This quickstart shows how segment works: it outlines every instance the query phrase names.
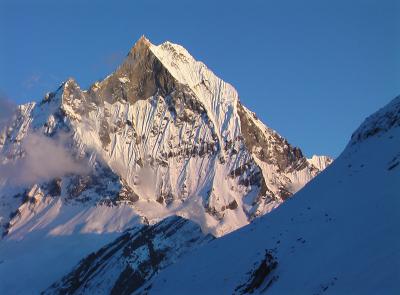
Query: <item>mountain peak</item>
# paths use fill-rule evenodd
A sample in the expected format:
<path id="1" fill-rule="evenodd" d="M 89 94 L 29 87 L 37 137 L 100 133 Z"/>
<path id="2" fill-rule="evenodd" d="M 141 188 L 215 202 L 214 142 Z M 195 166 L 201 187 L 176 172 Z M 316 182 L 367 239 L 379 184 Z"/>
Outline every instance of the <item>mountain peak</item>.
<path id="1" fill-rule="evenodd" d="M 138 39 L 138 42 L 143 42 L 150 43 L 149 39 L 143 34 L 144 35 L 140 35 L 142 36 Z"/>
<path id="2" fill-rule="evenodd" d="M 147 37 L 144 36 L 146 35 L 142 35 L 136 42 L 132 48 L 131 49 L 128 55 L 133 54 L 134 54 L 139 51 L 141 51 L 145 49 L 148 49 L 152 44 Z"/>

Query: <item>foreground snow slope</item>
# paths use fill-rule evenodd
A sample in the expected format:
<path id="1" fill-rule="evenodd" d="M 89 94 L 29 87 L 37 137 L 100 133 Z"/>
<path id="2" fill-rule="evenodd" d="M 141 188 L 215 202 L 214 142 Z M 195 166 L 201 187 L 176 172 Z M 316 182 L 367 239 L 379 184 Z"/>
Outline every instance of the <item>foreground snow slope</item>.
<path id="1" fill-rule="evenodd" d="M 271 213 L 256 220 L 251 224 L 233 233 L 216 240 L 193 253 L 159 274 L 152 283 L 151 294 L 225 294 L 255 292 L 270 294 L 398 294 L 400 274 L 400 201 L 399 194 L 400 172 L 400 96 L 388 105 L 366 120 L 354 134 L 346 149 L 334 163 L 298 193 L 296 197 L 288 201 Z"/>

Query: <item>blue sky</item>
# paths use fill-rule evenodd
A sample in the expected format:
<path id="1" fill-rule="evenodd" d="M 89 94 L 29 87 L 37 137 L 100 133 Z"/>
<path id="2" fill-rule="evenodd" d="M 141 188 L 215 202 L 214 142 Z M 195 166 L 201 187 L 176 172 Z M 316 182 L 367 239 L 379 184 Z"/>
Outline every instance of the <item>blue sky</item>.
<path id="1" fill-rule="evenodd" d="M 400 6 L 396 0 L 374 0 L 254 1 L 98 1 L 76 0 L 40 1 L 0 0 L 0 94 L 18 103 L 41 99 L 46 92 L 53 90 L 68 77 L 74 77 L 83 88 L 110 73 L 122 60 L 136 40 L 144 33 L 155 45 L 167 40 L 184 45 L 195 58 L 203 61 L 219 76 L 236 87 L 243 103 L 256 113 L 269 126 L 275 129 L 294 145 L 298 146 L 309 156 L 315 153 L 336 156 L 342 151 L 351 135 L 365 117 L 400 94 Z"/>

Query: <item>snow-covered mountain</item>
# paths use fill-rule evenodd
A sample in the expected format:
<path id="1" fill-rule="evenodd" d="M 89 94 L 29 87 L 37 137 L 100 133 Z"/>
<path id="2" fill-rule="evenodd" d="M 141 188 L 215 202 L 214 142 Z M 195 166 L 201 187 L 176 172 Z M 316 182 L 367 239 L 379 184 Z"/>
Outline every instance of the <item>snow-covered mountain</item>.
<path id="1" fill-rule="evenodd" d="M 88 174 L 82 173 L 77 165 L 70 165 L 71 171 L 53 168 L 52 175 L 41 175 L 37 178 L 23 178 L 15 187 L 25 192 L 12 196 L 13 202 L 8 203 L 8 196 L 3 193 L 2 199 L 7 210 L 16 210 L 14 202 L 19 207 L 35 207 L 31 204 L 25 206 L 22 201 L 30 198 L 41 199 L 43 204 L 49 196 L 53 202 L 57 196 L 64 204 L 66 199 L 73 203 L 84 203 L 129 204 L 137 214 L 151 222 L 173 213 L 192 218 L 218 236 L 242 226 L 255 217 L 266 213 L 293 194 L 332 161 L 326 157 L 315 157 L 308 161 L 302 154 L 300 149 L 290 146 L 286 140 L 260 122 L 255 115 L 241 104 L 233 87 L 219 79 L 202 63 L 197 61 L 181 46 L 167 42 L 159 46 L 154 46 L 143 36 L 131 50 L 123 64 L 103 81 L 97 82 L 87 91 L 82 91 L 73 79 L 66 81 L 56 92 L 47 94 L 43 102 L 26 104 L 20 107 L 18 116 L 2 133 L 0 145 L 3 164 L 13 165 L 13 161 L 29 156 L 37 156 L 31 150 L 41 143 L 43 135 L 53 138 L 63 137 L 63 145 L 68 147 L 68 151 L 81 161 L 87 161 L 92 169 Z M 10 234 L 17 231 L 25 220 L 23 208 L 5 229 Z M 13 183 L 15 174 L 3 175 L 6 181 L 1 191 L 9 190 Z M 114 187 L 105 188 L 103 180 L 109 181 Z M 8 223 L 7 216 L 2 215 L 2 224 Z M 60 187 L 49 193 L 54 185 Z M 121 190 L 125 191 L 124 196 L 119 195 Z M 189 211 L 199 211 L 192 215 Z"/>
<path id="2" fill-rule="evenodd" d="M 167 42 L 155 47 L 143 36 L 130 51 L 122 65 L 104 80 L 96 82 L 87 90 L 82 90 L 74 79 L 68 79 L 54 92 L 48 93 L 41 102 L 21 105 L 12 120 L 0 131 L 0 221 L 3 238 L 0 242 L 0 276 L 7 278 L 7 282 L 0 284 L 0 291 L 13 289 L 17 293 L 24 293 L 29 286 L 32 293 L 42 290 L 72 267 L 80 258 L 115 238 L 117 234 L 128 229 L 154 225 L 172 214 L 199 224 L 204 233 L 221 236 L 247 224 L 257 217 L 268 213 L 289 198 L 333 161 L 323 156 L 306 159 L 299 148 L 293 147 L 275 131 L 267 127 L 241 103 L 235 89 L 217 77 L 202 63 L 197 61 L 181 46 Z M 21 274 L 18 264 L 26 264 L 25 284 L 19 284 L 17 273 Z M 52 266 L 54 257 L 62 257 L 69 262 L 62 265 Z M 37 279 L 39 266 L 47 266 L 45 278 Z M 39 247 L 52 250 L 46 255 L 40 255 Z M 81 241 L 83 247 L 69 251 Z"/>
<path id="3" fill-rule="evenodd" d="M 400 200 L 398 196 L 398 185 L 400 178 L 400 96 L 368 118 L 354 133 L 347 147 L 337 160 L 291 199 L 272 212 L 257 219 L 251 224 L 223 237 L 209 241 L 191 252 L 187 252 L 174 264 L 153 268 L 151 274 L 123 294 L 338 294 L 397 294 L 399 290 L 398 283 L 400 276 L 400 237 L 399 232 Z M 97 261 L 105 256 L 93 252 L 92 261 L 84 260 L 69 274 L 46 291 L 50 294 L 71 294 L 68 288 L 74 279 L 87 288 L 79 289 L 82 294 L 107 294 L 106 288 L 96 288 L 86 282 L 102 282 L 113 275 L 124 279 L 128 268 L 132 284 L 137 281 L 137 277 L 143 278 L 137 270 L 136 265 L 140 259 L 122 259 L 124 266 L 117 269 L 113 266 L 104 266 L 100 272 L 85 279 L 76 271 L 83 268 L 90 270 L 117 260 L 121 260 L 121 254 L 111 254 L 100 265 Z M 128 257 L 135 257 L 142 252 L 135 249 Z M 111 248 L 114 243 L 103 249 Z"/>

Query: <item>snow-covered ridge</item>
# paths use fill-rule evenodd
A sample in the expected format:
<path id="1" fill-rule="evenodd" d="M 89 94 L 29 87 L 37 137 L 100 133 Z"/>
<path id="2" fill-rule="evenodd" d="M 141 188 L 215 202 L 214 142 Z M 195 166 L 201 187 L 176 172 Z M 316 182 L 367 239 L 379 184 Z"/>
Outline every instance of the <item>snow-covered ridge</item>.
<path id="1" fill-rule="evenodd" d="M 353 134 L 350 144 L 354 144 L 361 141 L 366 139 L 376 134 L 386 132 L 392 128 L 400 127 L 400 96 L 398 96 L 385 106 L 367 118 L 361 125 Z"/>
<path id="2" fill-rule="evenodd" d="M 333 162 L 333 159 L 327 156 L 323 156 L 313 155 L 312 158 L 306 160 L 308 161 L 308 162 L 318 169 L 322 171 L 323 170 Z"/>
<path id="3" fill-rule="evenodd" d="M 213 72 L 208 69 L 203 63 L 195 60 L 182 46 L 170 42 L 166 42 L 158 46 L 151 45 L 150 49 L 168 70 L 180 83 L 188 85 L 205 106 L 207 111 L 220 133 L 227 141 L 237 136 L 238 132 L 234 127 L 237 122 L 235 122 L 235 117 L 231 115 L 235 110 L 238 100 L 238 95 L 235 89 L 229 84 L 216 77 Z M 232 134 L 233 130 L 237 132 Z"/>

